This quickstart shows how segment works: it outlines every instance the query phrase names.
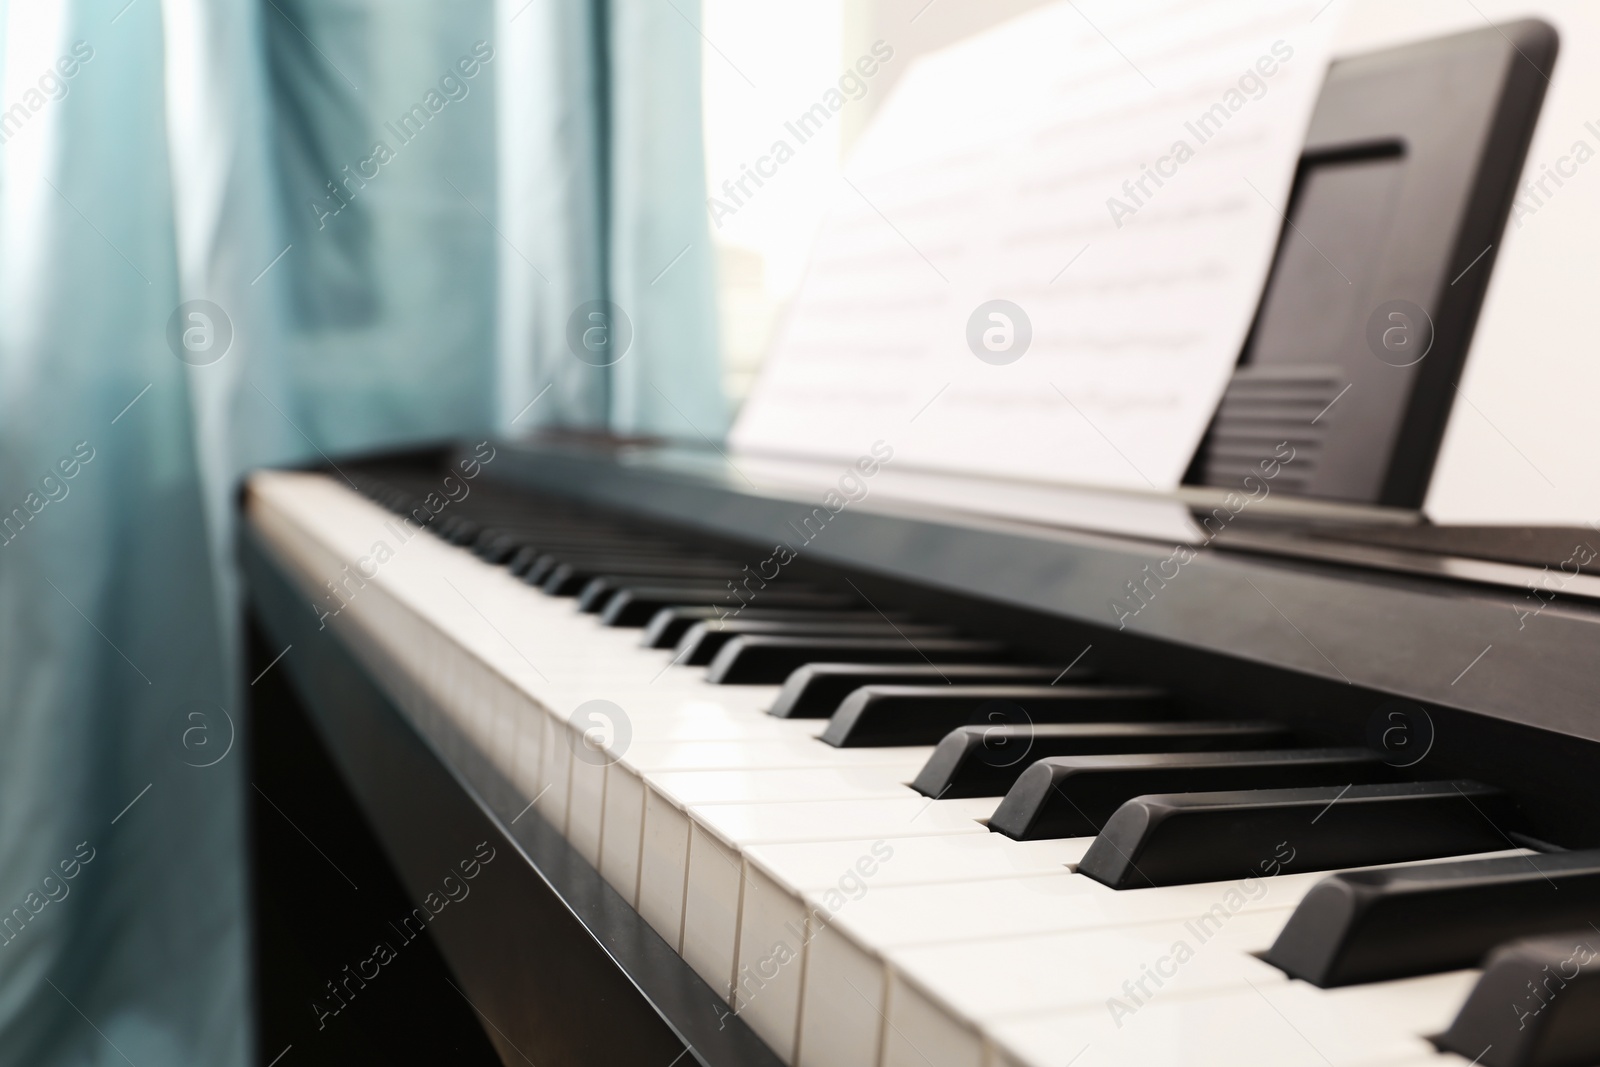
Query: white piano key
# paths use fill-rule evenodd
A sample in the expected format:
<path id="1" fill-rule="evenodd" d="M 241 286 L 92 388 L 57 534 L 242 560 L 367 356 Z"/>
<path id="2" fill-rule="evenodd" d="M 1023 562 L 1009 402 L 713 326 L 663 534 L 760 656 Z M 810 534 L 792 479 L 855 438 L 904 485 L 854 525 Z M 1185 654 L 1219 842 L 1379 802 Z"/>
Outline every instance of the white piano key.
<path id="1" fill-rule="evenodd" d="M 1041 877 L 903 887 L 886 886 L 830 914 L 827 923 L 830 940 L 849 943 L 857 952 L 850 955 L 833 952 L 856 968 L 858 958 L 871 959 L 879 970 L 876 986 L 885 986 L 884 961 L 930 972 L 936 990 L 944 983 L 968 983 L 948 1001 L 964 1004 L 963 996 L 993 996 L 997 987 L 1017 984 L 1016 973 L 1026 974 L 1029 981 L 1048 964 L 1027 955 L 1030 945 L 1055 942 L 1041 936 L 1050 931 L 1085 930 L 1163 919 L 1169 921 L 1201 915 L 1223 895 L 1221 887 L 1210 886 L 1208 898 L 1180 892 L 1174 904 L 1162 901 L 1162 890 L 1117 893 L 1079 874 L 1054 874 Z M 814 1008 L 811 993 L 833 987 L 841 980 L 823 960 L 807 959 L 801 1031 L 802 1060 L 808 1034 L 833 1030 L 842 1024 L 838 1018 Z M 838 1007 L 850 1014 L 848 1029 L 861 1032 L 874 1025 L 861 998 L 843 1000 Z M 983 969 L 983 979 L 973 979 L 971 969 L 988 958 L 972 955 L 973 944 L 997 945 L 993 958 L 1003 962 Z M 1281 904 L 1271 923 L 1274 935 L 1289 904 Z M 1022 992 L 1022 996 L 1037 995 L 1054 988 L 1047 983 Z M 817 894 L 804 894 L 811 909 L 823 904 Z M 1130 906 L 1121 902 L 1145 892 L 1143 903 Z M 1240 896 L 1240 910 L 1263 905 Z M 1236 925 L 1242 918 L 1230 912 L 1227 921 Z M 1274 976 L 1282 973 L 1252 960 Z M 928 946 L 919 955 L 912 946 Z"/>
<path id="2" fill-rule="evenodd" d="M 1115 1067 L 1167 1063 L 1196 1067 L 1228 1067 L 1247 1062 L 1271 1063 L 1276 1067 L 1372 1067 L 1379 1064 L 1433 1063 L 1438 1067 L 1466 1064 L 1466 1059 L 1438 1054 L 1424 1038 L 1445 1028 L 1479 973 L 1464 971 L 1325 991 L 1300 982 L 1278 983 L 1196 997 L 1157 997 L 1129 1014 L 1100 1004 L 1065 1012 L 1002 1019 L 985 1028 L 993 1067 L 1057 1067 L 1079 1053 L 1073 1067 Z"/>
<path id="3" fill-rule="evenodd" d="M 926 760 L 930 747 L 849 750 L 848 758 L 834 762 L 829 754 L 841 751 L 809 739 L 752 742 L 741 745 L 727 742 L 649 742 L 631 746 L 607 772 L 613 777 L 624 774 L 641 775 L 649 783 L 660 777 L 664 787 L 647 786 L 638 850 L 640 858 L 638 908 L 669 943 L 680 943 L 681 915 L 688 856 L 689 826 L 684 800 L 671 790 L 674 779 L 665 776 L 676 772 L 804 769 L 829 770 L 877 770 L 890 785 L 899 781 L 906 766 Z M 614 852 L 626 854 L 633 846 L 631 814 L 622 813 L 610 832 Z"/>
<path id="4" fill-rule="evenodd" d="M 623 770 L 615 770 L 613 765 L 606 769 L 607 776 L 602 817 L 604 831 L 601 842 L 599 871 L 606 880 L 637 910 L 645 812 L 645 788 L 643 780 L 638 776 Z"/>
<path id="5" fill-rule="evenodd" d="M 745 877 L 736 968 L 736 1005 L 740 1016 L 787 1062 L 792 1063 L 798 1029 L 804 952 L 820 924 L 802 899 L 803 890 L 817 893 L 814 909 L 830 915 L 882 887 L 989 878 L 1025 877 L 1062 873 L 1080 859 L 1091 838 L 1021 842 L 992 833 L 751 846 L 744 851 Z M 790 962 L 774 967 L 770 961 L 789 957 Z M 745 996 L 753 975 L 755 995 Z"/>
<path id="6" fill-rule="evenodd" d="M 682 810 L 653 790 L 646 789 L 641 837 L 639 882 L 637 909 L 650 925 L 681 954 L 683 913 L 688 865 L 690 825 Z"/>
<path id="7" fill-rule="evenodd" d="M 753 844 L 989 832 L 978 820 L 991 814 L 998 798 L 936 802 L 912 796 L 904 799 L 875 799 L 757 804 L 707 804 L 688 808 L 691 821 L 681 954 L 713 987 L 731 996 L 743 879 L 742 849 Z"/>
<path id="8" fill-rule="evenodd" d="M 540 816 L 561 834 L 566 835 L 572 749 L 569 731 L 565 722 L 558 721 L 547 714 L 542 729 L 541 795 L 537 807 Z"/>
<path id="9" fill-rule="evenodd" d="M 938 1049 L 938 1067 L 982 1067 L 980 1027 L 984 1020 L 1041 1003 L 1097 1011 L 1111 1018 L 1111 1005 L 1124 1004 L 1133 1016 L 1158 1004 L 1221 990 L 1267 989 L 1287 984 L 1287 977 L 1250 954 L 1268 947 L 1287 917 L 1287 909 L 1236 913 L 1221 926 L 1201 929 L 1194 918 L 1064 935 L 1042 935 L 976 940 L 948 946 L 940 956 L 941 969 L 906 967 L 903 955 L 889 951 L 882 1064 L 886 1067 L 917 1063 L 930 1047 Z M 949 999 L 950 982 L 918 981 L 931 973 L 943 977 L 960 968 L 979 971 L 1001 983 L 1005 991 L 990 989 L 982 998 Z M 1035 948 L 1019 960 L 1017 949 L 1025 943 Z M 970 992 L 971 980 L 960 991 Z"/>

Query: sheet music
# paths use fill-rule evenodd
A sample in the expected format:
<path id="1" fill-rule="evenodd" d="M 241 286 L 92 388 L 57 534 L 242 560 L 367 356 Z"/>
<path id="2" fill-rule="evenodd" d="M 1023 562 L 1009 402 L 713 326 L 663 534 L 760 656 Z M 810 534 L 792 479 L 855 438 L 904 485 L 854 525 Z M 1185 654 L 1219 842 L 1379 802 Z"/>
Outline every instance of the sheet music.
<path id="1" fill-rule="evenodd" d="M 1280 229 L 1305 126 L 1323 78 L 1341 0 L 1080 0 L 1049 5 L 915 63 L 861 139 L 799 293 L 731 437 L 736 450 L 771 454 L 852 457 L 879 439 L 893 445 L 897 465 L 1047 481 L 1164 489 L 1177 486 L 1225 387 L 1253 317 Z"/>

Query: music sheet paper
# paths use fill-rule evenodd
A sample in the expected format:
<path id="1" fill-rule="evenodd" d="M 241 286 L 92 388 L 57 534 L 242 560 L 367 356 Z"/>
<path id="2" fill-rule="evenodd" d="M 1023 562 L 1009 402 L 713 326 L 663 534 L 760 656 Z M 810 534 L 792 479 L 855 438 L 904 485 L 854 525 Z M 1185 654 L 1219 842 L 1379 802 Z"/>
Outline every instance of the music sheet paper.
<path id="1" fill-rule="evenodd" d="M 774 455 L 853 458 L 879 439 L 895 448 L 895 465 L 1042 481 L 1164 490 L 1177 486 L 1219 401 L 1251 323 L 1277 241 L 1306 124 L 1321 85 L 1342 0 L 1077 0 L 1043 7 L 914 63 L 875 118 L 846 166 L 838 203 L 820 232 L 806 276 L 730 438 L 737 451 Z"/>

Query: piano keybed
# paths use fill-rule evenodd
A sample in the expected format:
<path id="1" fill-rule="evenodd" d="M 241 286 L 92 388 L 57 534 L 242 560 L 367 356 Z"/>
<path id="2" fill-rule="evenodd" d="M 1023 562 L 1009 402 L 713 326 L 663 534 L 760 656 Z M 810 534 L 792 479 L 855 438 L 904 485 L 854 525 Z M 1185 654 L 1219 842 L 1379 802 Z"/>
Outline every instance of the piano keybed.
<path id="1" fill-rule="evenodd" d="M 1517 806 L 1492 783 L 1438 779 L 1359 747 L 1329 747 L 1280 722 L 1216 719 L 1137 679 L 1103 679 L 1073 658 L 1041 663 L 946 618 L 923 618 L 875 603 L 850 582 L 794 581 L 620 518 L 479 484 L 466 500 L 429 510 L 430 481 L 393 468 L 339 477 L 271 472 L 252 478 L 247 507 L 252 525 L 314 606 L 423 734 L 445 749 L 464 736 L 512 782 L 529 810 L 558 830 L 783 1060 L 789 1064 L 999 1067 L 1162 1063 L 1382 1065 L 1586 1063 L 1600 1053 L 1600 1024 L 1583 1021 L 1591 976 L 1567 959 L 1600 937 L 1600 871 L 1587 853 L 1539 854 L 1517 830 Z"/>

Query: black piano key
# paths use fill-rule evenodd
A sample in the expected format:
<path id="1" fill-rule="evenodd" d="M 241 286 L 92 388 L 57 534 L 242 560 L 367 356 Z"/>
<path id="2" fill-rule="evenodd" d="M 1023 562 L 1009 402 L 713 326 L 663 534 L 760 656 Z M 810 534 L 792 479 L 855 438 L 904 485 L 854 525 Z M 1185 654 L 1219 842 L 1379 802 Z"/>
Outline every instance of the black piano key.
<path id="1" fill-rule="evenodd" d="M 1560 934 L 1520 939 L 1494 949 L 1484 965 L 1484 971 L 1450 1028 L 1434 1041 L 1441 1050 L 1456 1053 L 1483 1067 L 1582 1067 L 1600 1062 L 1600 937 L 1593 926 L 1585 923 Z"/>
<path id="2" fill-rule="evenodd" d="M 669 589 L 642 585 L 621 587 L 608 601 L 600 619 L 607 626 L 648 627 L 642 643 L 649 647 L 674 647 L 684 631 L 695 622 L 708 618 L 746 617 L 755 613 L 776 618 L 787 615 L 802 616 L 813 611 L 821 613 L 858 614 L 843 611 L 854 603 L 852 597 L 810 589 L 798 585 L 782 588 L 770 587 L 757 593 L 763 607 L 759 609 L 741 607 L 744 603 L 725 582 L 714 594 L 696 598 L 670 595 Z M 657 630 L 657 618 L 662 622 Z M 666 639 L 669 630 L 675 631 Z"/>
<path id="3" fill-rule="evenodd" d="M 656 575 L 640 576 L 623 574 L 595 576 L 576 595 L 578 609 L 583 613 L 603 614 L 611 599 L 622 591 L 632 587 L 647 586 L 662 589 L 676 589 L 680 591 L 680 600 L 725 600 L 733 595 L 727 583 L 730 579 L 709 579 L 702 576 L 680 577 L 669 575 Z"/>
<path id="4" fill-rule="evenodd" d="M 540 585 L 545 592 L 557 596 L 576 596 L 598 577 L 614 582 L 619 579 L 641 580 L 646 578 L 667 580 L 700 579 L 735 580 L 741 571 L 737 565 L 715 561 L 674 560 L 670 561 L 620 558 L 612 560 L 596 560 L 587 562 L 567 561 L 554 568 Z"/>
<path id="5" fill-rule="evenodd" d="M 1072 683 L 1093 679 L 1092 672 L 1077 667 L 1068 672 L 1061 668 L 992 664 L 930 665 L 925 663 L 897 664 L 879 663 L 811 663 L 791 673 L 769 711 L 772 716 L 786 718 L 829 718 L 853 691 L 867 685 L 1048 685 L 1053 682 Z"/>
<path id="6" fill-rule="evenodd" d="M 946 638 L 907 639 L 899 638 L 837 638 L 740 636 L 723 647 L 712 661 L 706 679 L 714 684 L 779 684 L 794 670 L 812 662 L 886 662 L 929 663 L 991 661 L 1001 657 L 1005 647 L 994 641 Z"/>
<path id="7" fill-rule="evenodd" d="M 949 626 L 889 622 L 875 615 L 852 622 L 800 620 L 787 621 L 738 619 L 721 622 L 700 622 L 690 628 L 680 640 L 675 650 L 674 662 L 686 665 L 707 665 L 730 640 L 743 635 L 759 635 L 832 638 L 840 637 L 920 639 L 926 637 L 947 637 L 955 635 Z"/>
<path id="8" fill-rule="evenodd" d="M 1026 723 L 1101 722 L 1160 718 L 1171 713 L 1171 700 L 1162 690 L 1145 687 L 1086 687 L 1074 684 L 1018 686 L 1014 685 L 871 685 L 855 689 L 839 704 L 820 740 L 837 747 L 876 747 L 935 744 L 950 731 L 965 725 L 1018 725 Z"/>
<path id="9" fill-rule="evenodd" d="M 1033 762 L 1050 758 L 1150 752 L 1169 753 L 1219 750 L 1236 753 L 1244 749 L 1288 745 L 1292 740 L 1291 732 L 1278 724 L 1262 722 L 1160 722 L 1110 723 L 1105 722 L 1011 726 L 962 726 L 943 737 L 911 786 L 925 796 L 949 799 L 1004 795 Z"/>
<path id="10" fill-rule="evenodd" d="M 1068 757 L 1038 760 L 1025 770 L 1005 796 L 988 824 L 990 829 L 1020 840 L 1094 836 L 1124 802 L 1145 794 L 1353 784 L 1390 780 L 1395 776 L 1393 770 L 1368 749 L 1308 749 L 1224 752 L 1161 753 Z"/>
<path id="11" fill-rule="evenodd" d="M 1506 845 L 1496 826 L 1513 826 L 1509 800 L 1501 791 L 1475 782 L 1423 782 L 1149 795 L 1127 801 L 1108 820 L 1078 866 L 1079 872 L 1119 890 L 1223 880 L 1260 867 L 1284 843 L 1292 858 L 1276 857 L 1285 871 L 1300 872 L 1404 862 L 1498 850 Z"/>
<path id="12" fill-rule="evenodd" d="M 542 587 L 558 569 L 567 564 L 588 570 L 581 580 L 575 575 L 572 580 L 581 588 L 581 584 L 595 573 L 623 573 L 642 574 L 637 568 L 643 566 L 672 567 L 700 557 L 666 551 L 637 551 L 622 549 L 599 551 L 570 550 L 559 548 L 544 548 L 531 564 L 525 568 L 521 576 L 526 583 Z"/>
<path id="13" fill-rule="evenodd" d="M 1330 875 L 1316 884 L 1303 899 L 1264 958 L 1287 973 L 1324 988 L 1377 981 L 1476 966 L 1494 945 L 1519 937 L 1552 933 L 1600 919 L 1600 849 L 1441 863 Z"/>
<path id="14" fill-rule="evenodd" d="M 860 610 L 846 610 L 850 598 L 820 593 L 806 594 L 826 606 L 816 609 L 802 607 L 788 608 L 741 608 L 736 604 L 685 605 L 678 603 L 659 607 L 645 622 L 641 646 L 657 648 L 675 648 L 685 633 L 697 623 L 716 620 L 753 619 L 780 621 L 823 621 L 849 622 L 882 619 L 876 613 Z M 612 622 L 602 619 L 609 625 L 640 625 L 627 622 Z M 616 602 L 615 598 L 606 606 L 608 616 Z"/>
<path id="15" fill-rule="evenodd" d="M 647 552 L 663 556 L 672 556 L 675 547 L 661 543 L 645 543 L 637 539 L 616 539 L 598 534 L 586 536 L 569 532 L 507 530 L 496 528 L 485 531 L 473 545 L 474 552 L 491 563 L 508 565 L 520 553 L 526 552 L 526 560 L 530 563 L 541 554 L 576 550 L 610 554 L 614 553 Z"/>

